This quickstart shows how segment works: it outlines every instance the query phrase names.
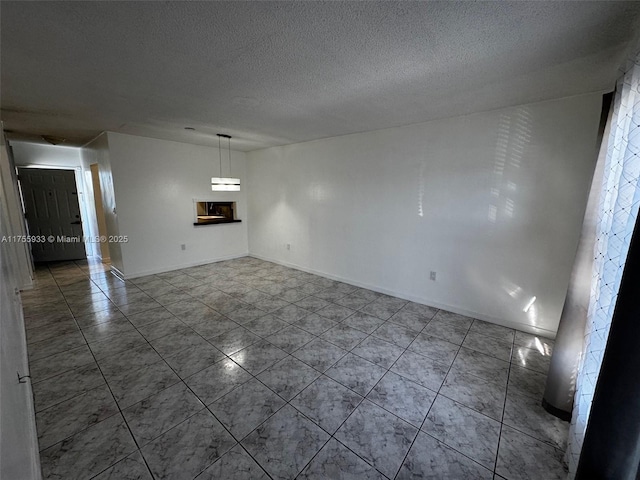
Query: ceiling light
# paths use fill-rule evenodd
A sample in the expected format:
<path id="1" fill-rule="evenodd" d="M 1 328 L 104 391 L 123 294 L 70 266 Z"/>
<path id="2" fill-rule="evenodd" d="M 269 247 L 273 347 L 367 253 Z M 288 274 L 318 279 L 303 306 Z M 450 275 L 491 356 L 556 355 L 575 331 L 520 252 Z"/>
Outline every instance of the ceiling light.
<path id="1" fill-rule="evenodd" d="M 212 191 L 240 191 L 240 179 L 238 178 L 222 177 L 222 165 L 221 142 L 221 138 L 227 138 L 228 143 L 229 176 L 231 173 L 231 153 L 230 144 L 231 136 L 223 134 L 217 134 L 219 141 L 219 153 L 220 177 L 211 177 L 211 187 Z"/>
<path id="2" fill-rule="evenodd" d="M 212 183 L 212 191 L 240 191 L 240 180 L 237 178 L 212 177 L 211 181 Z"/>

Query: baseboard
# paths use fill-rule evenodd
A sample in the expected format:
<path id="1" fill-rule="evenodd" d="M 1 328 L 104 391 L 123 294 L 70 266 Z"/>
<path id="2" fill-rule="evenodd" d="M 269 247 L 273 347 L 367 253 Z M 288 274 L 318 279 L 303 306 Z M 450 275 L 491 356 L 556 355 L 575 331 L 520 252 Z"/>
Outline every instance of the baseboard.
<path id="1" fill-rule="evenodd" d="M 31 278 L 29 282 L 29 283 L 22 285 L 18 287 L 18 290 L 21 291 L 33 290 L 35 286 L 35 282 L 33 278 Z"/>
<path id="2" fill-rule="evenodd" d="M 131 273 L 124 275 L 123 273 L 123 278 L 127 280 L 145 276 L 168 272 L 172 271 L 214 263 L 222 261 L 245 257 L 249 255 L 248 252 L 244 252 L 244 253 L 218 257 L 200 261 L 171 266 Z M 112 271 L 114 268 L 112 265 Z"/>
<path id="3" fill-rule="evenodd" d="M 121 280 L 125 280 L 126 279 L 124 273 L 122 272 L 116 267 L 112 265 L 110 267 L 110 272 L 114 275 Z"/>
<path id="4" fill-rule="evenodd" d="M 431 306 L 436 308 L 471 317 L 524 332 L 542 336 L 546 338 L 555 339 L 556 333 L 557 332 L 525 324 L 514 322 L 468 310 L 455 305 L 450 305 L 435 301 L 427 298 L 414 296 L 403 292 L 386 289 L 378 286 L 361 282 L 348 278 L 308 268 L 289 262 L 277 260 L 249 252 L 249 256 L 262 260 L 303 271 L 352 285 L 410 301 Z"/>
<path id="5" fill-rule="evenodd" d="M 572 416 L 572 412 L 567 412 L 556 407 L 547 402 L 543 397 L 542 402 L 542 406 L 547 412 L 563 421 L 567 422 L 571 422 Z"/>

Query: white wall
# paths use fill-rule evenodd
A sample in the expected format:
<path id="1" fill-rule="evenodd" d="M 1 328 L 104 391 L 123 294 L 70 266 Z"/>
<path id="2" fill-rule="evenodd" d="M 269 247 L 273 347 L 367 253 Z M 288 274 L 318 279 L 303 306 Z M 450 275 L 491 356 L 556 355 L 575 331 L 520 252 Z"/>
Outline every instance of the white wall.
<path id="1" fill-rule="evenodd" d="M 248 251 L 246 207 L 246 184 L 240 192 L 212 192 L 210 178 L 219 174 L 218 149 L 169 141 L 108 132 L 108 152 L 117 207 L 117 222 L 120 235 L 128 237 L 128 242 L 120 244 L 122 255 L 122 271 L 127 278 L 245 255 Z M 243 222 L 229 224 L 193 226 L 195 213 L 194 199 L 214 201 L 237 201 L 237 216 Z M 233 151 L 231 175 L 245 181 L 245 154 Z M 229 176 L 226 152 L 223 153 L 223 176 Z M 186 250 L 181 250 L 181 244 L 186 244 Z"/>
<path id="2" fill-rule="evenodd" d="M 596 137 L 602 96 L 592 94 L 401 127 L 254 151 L 248 154 L 249 250 L 252 255 L 320 273 L 374 289 L 517 328 L 552 335 L 556 331 L 575 254 L 589 186 L 596 158 Z M 437 271 L 437 281 L 429 281 L 429 271 Z M 522 311 L 535 295 L 536 301 L 527 312 Z"/>
<path id="3" fill-rule="evenodd" d="M 17 166 L 36 166 L 42 168 L 74 168 L 83 166 L 79 148 L 56 145 L 39 144 L 15 141 L 11 141 L 11 145 L 15 162 Z"/>
<path id="4" fill-rule="evenodd" d="M 0 479 L 33 480 L 41 479 L 32 391 L 30 382 L 18 383 L 17 374 L 28 375 L 27 351 L 23 317 L 19 296 L 15 289 L 25 287 L 24 279 L 29 277 L 30 268 L 21 245 L 0 241 Z M 12 179 L 9 160 L 3 140 L 0 140 L 0 231 L 2 235 L 25 235 L 21 222 L 11 221 L 20 213 L 16 189 Z"/>

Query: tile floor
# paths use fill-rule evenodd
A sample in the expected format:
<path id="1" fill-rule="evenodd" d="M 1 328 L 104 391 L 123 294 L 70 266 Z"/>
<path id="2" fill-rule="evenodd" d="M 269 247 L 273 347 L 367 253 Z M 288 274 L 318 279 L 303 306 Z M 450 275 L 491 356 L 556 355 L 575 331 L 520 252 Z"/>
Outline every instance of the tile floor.
<path id="1" fill-rule="evenodd" d="M 546 413 L 539 405 L 553 343 L 549 340 L 248 257 L 125 281 L 118 280 L 99 263 L 81 262 L 54 264 L 37 270 L 37 288 L 22 293 L 43 475 L 47 479 L 294 479 L 406 479 L 410 478 L 461 479 L 559 479 L 567 476 L 562 461 L 569 426 Z"/>

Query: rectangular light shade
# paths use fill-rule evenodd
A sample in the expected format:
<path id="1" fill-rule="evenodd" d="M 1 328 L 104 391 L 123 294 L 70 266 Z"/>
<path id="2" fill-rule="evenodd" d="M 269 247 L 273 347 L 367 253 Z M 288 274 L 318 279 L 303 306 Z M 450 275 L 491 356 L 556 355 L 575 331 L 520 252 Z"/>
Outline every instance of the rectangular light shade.
<path id="1" fill-rule="evenodd" d="M 212 191 L 240 191 L 240 178 L 226 178 L 212 177 L 211 180 L 212 185 L 211 187 Z"/>

